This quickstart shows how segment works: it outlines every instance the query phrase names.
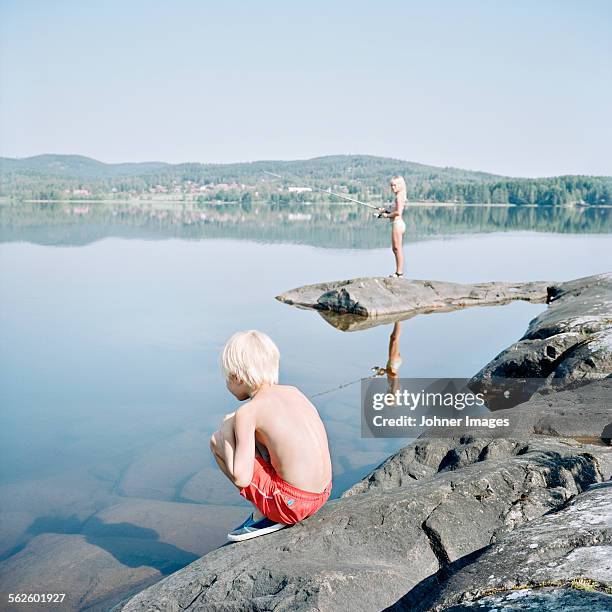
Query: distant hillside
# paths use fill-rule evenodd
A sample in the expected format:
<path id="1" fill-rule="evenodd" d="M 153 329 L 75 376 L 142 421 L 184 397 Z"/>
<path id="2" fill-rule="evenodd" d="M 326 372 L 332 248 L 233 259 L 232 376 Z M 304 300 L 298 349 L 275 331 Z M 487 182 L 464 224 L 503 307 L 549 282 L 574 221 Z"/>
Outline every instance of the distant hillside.
<path id="1" fill-rule="evenodd" d="M 344 191 L 359 199 L 370 201 L 388 201 L 391 197 L 388 185 L 391 176 L 399 174 L 406 178 L 409 199 L 435 202 L 452 201 L 463 203 L 509 203 L 522 205 L 595 204 L 612 204 L 612 177 L 566 176 L 535 179 L 510 178 L 481 172 L 431 166 L 389 158 L 361 155 L 338 155 L 291 161 L 263 161 L 229 164 L 207 164 L 193 163 L 173 164 L 154 162 L 107 164 L 87 157 L 75 155 L 40 155 L 24 159 L 0 158 L 0 195 L 26 199 L 64 199 L 68 197 L 138 197 L 152 192 L 177 194 L 182 197 L 204 201 L 244 202 L 254 201 L 318 201 L 329 199 L 326 195 L 314 192 L 290 193 L 288 187 L 314 187 Z M 282 175 L 282 180 L 271 178 L 264 170 Z"/>
<path id="2" fill-rule="evenodd" d="M 172 166 L 163 162 L 151 162 L 108 164 L 84 156 L 74 155 L 62 155 L 46 154 L 21 159 L 9 158 L 0 158 L 0 169 L 1 173 L 36 174 L 42 177 L 58 177 L 80 179 L 108 179 L 121 176 L 133 176 L 161 170 Z"/>
<path id="3" fill-rule="evenodd" d="M 483 180 L 501 178 L 501 176 L 452 168 L 442 168 L 388 158 L 361 155 L 351 156 L 347 155 L 327 156 L 307 160 L 281 161 L 274 160 L 225 164 L 209 164 L 191 163 L 171 164 L 163 162 L 145 162 L 108 164 L 84 156 L 46 154 L 21 159 L 13 158 L 0 158 L 0 171 L 28 174 L 36 173 L 43 177 L 50 176 L 78 179 L 110 179 L 121 176 L 142 176 L 154 173 L 168 174 L 183 179 L 188 176 L 198 179 L 216 178 L 220 182 L 230 182 L 242 179 L 261 180 L 263 170 L 282 172 L 295 177 L 325 178 L 344 175 L 347 171 L 355 177 L 364 178 L 371 178 L 382 173 L 388 174 L 396 170 L 401 171 L 403 175 L 437 176 L 459 179 Z"/>

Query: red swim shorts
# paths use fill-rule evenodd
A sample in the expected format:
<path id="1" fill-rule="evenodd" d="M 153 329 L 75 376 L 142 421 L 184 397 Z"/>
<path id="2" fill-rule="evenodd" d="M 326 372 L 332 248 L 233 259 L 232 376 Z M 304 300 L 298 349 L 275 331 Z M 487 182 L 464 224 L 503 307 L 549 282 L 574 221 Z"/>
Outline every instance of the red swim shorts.
<path id="1" fill-rule="evenodd" d="M 255 459 L 253 479 L 249 485 L 239 490 L 240 495 L 254 504 L 261 513 L 272 521 L 287 524 L 294 524 L 310 516 L 322 507 L 329 497 L 331 490 L 331 481 L 322 493 L 304 491 L 291 485 L 282 479 L 269 462 L 257 454 Z"/>

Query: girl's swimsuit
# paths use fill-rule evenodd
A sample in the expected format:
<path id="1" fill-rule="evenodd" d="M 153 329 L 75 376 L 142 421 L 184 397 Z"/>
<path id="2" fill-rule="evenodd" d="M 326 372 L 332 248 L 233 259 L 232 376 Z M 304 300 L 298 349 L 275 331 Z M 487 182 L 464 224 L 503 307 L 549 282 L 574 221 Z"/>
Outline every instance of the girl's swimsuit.
<path id="1" fill-rule="evenodd" d="M 400 218 L 399 216 L 394 218 L 392 222 L 393 228 L 398 227 L 400 230 L 402 234 L 406 232 L 406 226 L 404 221 L 401 216 Z"/>
<path id="2" fill-rule="evenodd" d="M 240 489 L 239 494 L 255 505 L 260 512 L 269 519 L 279 523 L 294 524 L 313 514 L 322 507 L 329 497 L 332 485 L 331 481 L 321 493 L 308 492 L 293 486 L 282 479 L 271 464 L 262 457 L 256 454 L 252 481 L 248 486 Z"/>

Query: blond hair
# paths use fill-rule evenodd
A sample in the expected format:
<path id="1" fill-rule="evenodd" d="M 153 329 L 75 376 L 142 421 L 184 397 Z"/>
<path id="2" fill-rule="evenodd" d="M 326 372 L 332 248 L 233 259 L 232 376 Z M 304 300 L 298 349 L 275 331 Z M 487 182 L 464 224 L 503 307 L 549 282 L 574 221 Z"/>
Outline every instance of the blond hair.
<path id="1" fill-rule="evenodd" d="M 234 333 L 226 343 L 221 356 L 221 369 L 226 381 L 232 375 L 244 383 L 253 391 L 257 389 L 264 383 L 273 384 L 278 384 L 278 377 L 280 354 L 278 348 L 267 334 L 254 330 L 248 330 Z"/>
<path id="2" fill-rule="evenodd" d="M 400 190 L 396 196 L 402 198 L 405 203 L 407 196 L 407 189 L 405 181 L 402 176 L 397 175 L 392 177 L 391 181 L 395 181 L 399 186 Z"/>

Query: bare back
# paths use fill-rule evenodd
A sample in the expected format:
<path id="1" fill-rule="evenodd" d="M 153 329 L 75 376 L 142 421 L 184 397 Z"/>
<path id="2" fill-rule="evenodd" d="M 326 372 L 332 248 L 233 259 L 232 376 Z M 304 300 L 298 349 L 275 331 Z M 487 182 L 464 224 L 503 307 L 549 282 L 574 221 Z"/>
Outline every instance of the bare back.
<path id="1" fill-rule="evenodd" d="M 273 385 L 258 392 L 252 400 L 239 410 L 253 411 L 255 419 L 255 434 L 256 442 L 266 447 L 270 455 L 270 463 L 286 482 L 305 491 L 322 492 L 331 480 L 332 471 L 326 431 L 317 411 L 310 401 L 295 387 L 282 385 Z"/>

